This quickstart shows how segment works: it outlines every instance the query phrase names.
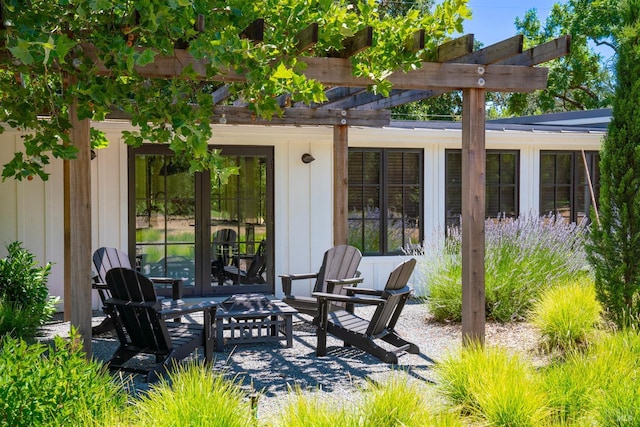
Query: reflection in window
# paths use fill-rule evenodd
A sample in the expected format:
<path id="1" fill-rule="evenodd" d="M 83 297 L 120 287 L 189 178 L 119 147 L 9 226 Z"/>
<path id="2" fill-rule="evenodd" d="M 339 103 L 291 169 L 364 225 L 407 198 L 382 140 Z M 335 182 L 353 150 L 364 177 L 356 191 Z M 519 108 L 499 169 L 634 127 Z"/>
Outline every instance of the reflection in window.
<path id="1" fill-rule="evenodd" d="M 540 159 L 540 215 L 552 214 L 561 216 L 570 222 L 581 223 L 584 219 L 588 219 L 592 205 L 592 188 L 593 190 L 593 199 L 598 200 L 600 183 L 599 174 L 599 152 L 584 152 L 584 158 L 582 151 L 542 151 Z M 592 186 L 588 185 L 590 177 Z"/>
<path id="2" fill-rule="evenodd" d="M 195 218 L 194 179 L 185 160 L 178 159 L 173 156 L 158 154 L 135 155 L 135 189 L 136 253 L 137 267 L 146 274 L 156 277 L 182 278 L 184 287 L 194 286 L 195 274 L 194 262 L 195 246 L 195 237 L 194 226 Z"/>
<path id="3" fill-rule="evenodd" d="M 485 214 L 487 218 L 516 218 L 519 214 L 519 152 L 515 150 L 487 150 L 486 159 L 486 180 L 485 189 L 486 193 Z M 462 150 L 446 150 L 445 154 L 446 160 L 445 173 L 446 177 L 445 190 L 446 223 L 447 228 L 460 225 L 462 193 Z"/>
<path id="4" fill-rule="evenodd" d="M 423 155 L 421 150 L 365 149 L 350 148 L 349 153 L 348 225 L 349 229 L 348 243 L 359 248 L 366 255 L 400 254 L 405 246 L 421 244 L 423 235 L 422 212 L 423 201 L 422 182 L 422 173 Z"/>

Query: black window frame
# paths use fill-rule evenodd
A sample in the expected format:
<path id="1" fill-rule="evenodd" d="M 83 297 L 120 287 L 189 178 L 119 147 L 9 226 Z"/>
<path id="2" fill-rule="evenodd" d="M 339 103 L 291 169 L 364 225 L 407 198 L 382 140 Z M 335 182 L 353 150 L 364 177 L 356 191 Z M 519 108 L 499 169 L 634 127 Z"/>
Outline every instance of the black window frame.
<path id="1" fill-rule="evenodd" d="M 378 177 L 376 182 L 365 183 L 364 178 L 359 181 L 352 180 L 354 172 L 350 166 L 348 188 L 349 196 L 348 223 L 349 231 L 348 244 L 358 247 L 365 256 L 379 256 L 400 255 L 404 253 L 403 249 L 413 244 L 420 244 L 424 239 L 424 150 L 417 148 L 402 149 L 398 148 L 371 148 L 349 147 L 349 165 L 354 153 L 375 153 L 379 154 Z M 404 155 L 409 154 L 417 157 L 417 176 L 415 181 L 407 182 L 403 166 L 402 183 L 391 183 L 388 172 L 390 154 L 403 154 L 402 160 L 404 165 Z M 387 215 L 378 215 L 377 220 L 365 214 L 364 198 L 368 191 L 377 192 L 379 212 L 387 212 Z M 389 217 L 388 208 L 395 205 L 390 200 L 391 196 L 397 195 L 397 193 L 391 194 L 390 187 L 403 187 L 402 202 L 403 210 L 400 214 L 400 219 Z M 405 207 L 407 189 L 418 189 L 418 198 L 415 217 L 407 217 Z M 389 229 L 388 225 L 390 221 L 396 224 L 398 220 L 401 225 L 401 246 L 396 248 L 389 248 Z M 378 224 L 373 226 L 378 228 L 378 250 L 372 250 L 366 243 L 367 234 L 365 224 L 374 222 Z M 353 192 L 356 188 L 362 196 L 360 210 L 352 209 Z M 412 243 L 408 237 L 408 230 L 418 228 L 417 242 Z M 361 227 L 353 225 L 359 222 Z M 354 237 L 359 234 L 357 241 Z M 359 210 L 360 214 L 355 215 Z"/>
<path id="2" fill-rule="evenodd" d="M 587 177 L 591 180 L 596 206 L 598 206 L 600 184 L 599 173 L 600 153 L 596 150 L 585 151 L 581 150 L 541 150 L 539 155 L 540 165 L 539 194 L 539 211 L 541 216 L 559 214 L 570 222 L 578 223 L 584 220 L 590 221 L 590 211 L 593 204 Z M 560 184 L 557 180 L 558 158 L 559 155 L 569 156 L 570 161 L 569 182 Z M 553 184 L 545 183 L 544 163 L 543 156 L 554 156 L 554 175 Z M 565 188 L 569 190 L 568 209 L 568 214 L 561 213 L 568 208 L 559 207 L 558 194 L 558 188 Z M 544 189 L 553 189 L 554 193 L 553 208 L 549 209 L 545 206 L 550 202 L 544 199 L 547 193 Z M 585 170 L 585 158 L 587 163 L 588 174 L 583 173 L 584 182 L 580 182 L 580 173 Z M 580 210 L 578 205 L 580 196 L 585 204 L 584 209 Z"/>
<path id="3" fill-rule="evenodd" d="M 498 183 L 491 183 L 489 179 L 485 180 L 485 191 L 488 196 L 490 189 L 497 189 L 498 199 L 498 204 L 500 208 L 504 207 L 503 190 L 512 188 L 514 205 L 512 210 L 508 212 L 502 208 L 497 211 L 489 209 L 489 197 L 486 197 L 485 206 L 485 218 L 516 218 L 519 216 L 520 202 L 520 150 L 514 149 L 490 149 L 486 150 L 487 158 L 487 165 L 489 162 L 489 156 L 493 156 L 497 155 L 501 157 L 505 155 L 515 156 L 513 176 L 514 174 L 514 183 L 503 182 L 501 178 L 505 175 L 501 171 L 503 164 L 501 159 L 499 160 Z M 459 154 L 461 164 L 462 158 L 462 149 L 445 149 L 445 223 L 447 227 L 460 227 L 462 187 L 462 174 L 454 181 L 450 180 L 449 156 L 453 154 Z M 459 198 L 460 213 L 452 208 L 450 203 L 454 193 L 459 194 Z M 485 174 L 488 178 L 490 171 L 488 169 Z M 459 171 L 463 170 L 460 163 Z"/>

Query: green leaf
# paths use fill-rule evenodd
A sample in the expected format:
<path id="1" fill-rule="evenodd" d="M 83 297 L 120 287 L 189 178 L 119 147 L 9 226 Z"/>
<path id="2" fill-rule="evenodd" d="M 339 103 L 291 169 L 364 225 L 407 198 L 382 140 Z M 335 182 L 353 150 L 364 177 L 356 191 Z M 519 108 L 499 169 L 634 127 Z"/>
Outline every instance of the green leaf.
<path id="1" fill-rule="evenodd" d="M 20 39 L 18 39 L 18 44 L 14 47 L 10 47 L 9 49 L 13 56 L 21 62 L 26 65 L 31 65 L 34 61 L 33 57 L 29 51 L 29 47 L 32 45 L 28 41 Z"/>
<path id="2" fill-rule="evenodd" d="M 138 55 L 135 61 L 135 64 L 139 66 L 144 66 L 154 61 L 154 58 L 157 54 L 157 52 L 152 50 L 153 49 L 145 49 L 142 54 Z"/>
<path id="3" fill-rule="evenodd" d="M 60 60 L 60 63 L 65 64 L 65 58 L 69 52 L 77 43 L 73 40 L 69 39 L 66 34 L 61 34 L 63 35 L 58 36 L 55 42 L 55 47 L 54 49 L 56 57 Z"/>
<path id="4" fill-rule="evenodd" d="M 50 55 L 51 50 L 55 48 L 53 37 L 50 35 L 48 39 L 47 43 L 43 43 L 44 53 L 44 64 L 48 64 Z"/>
<path id="5" fill-rule="evenodd" d="M 294 76 L 294 72 L 290 69 L 286 67 L 283 63 L 280 63 L 277 68 L 275 72 L 272 74 L 272 78 L 277 79 L 290 79 Z"/>

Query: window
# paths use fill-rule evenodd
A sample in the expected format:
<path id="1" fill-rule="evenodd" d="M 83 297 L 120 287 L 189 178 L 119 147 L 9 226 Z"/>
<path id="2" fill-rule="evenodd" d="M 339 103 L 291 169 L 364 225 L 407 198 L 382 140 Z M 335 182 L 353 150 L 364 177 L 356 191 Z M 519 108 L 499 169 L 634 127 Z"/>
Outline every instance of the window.
<path id="1" fill-rule="evenodd" d="M 517 217 L 519 213 L 519 152 L 515 150 L 505 151 L 487 150 L 486 159 L 486 193 L 485 212 L 487 218 L 508 217 Z M 445 195 L 446 223 L 447 227 L 460 225 L 462 193 L 462 150 L 445 150 L 445 173 L 446 177 L 445 188 Z"/>
<path id="2" fill-rule="evenodd" d="M 358 248 L 366 255 L 382 255 L 401 254 L 404 246 L 421 244 L 423 237 L 423 193 L 422 189 L 423 165 L 423 154 L 421 150 L 369 149 L 350 148 L 348 165 L 349 173 L 348 198 L 348 226 L 349 230 L 348 243 Z"/>
<path id="3" fill-rule="evenodd" d="M 544 215 L 550 214 L 559 214 L 568 221 L 578 223 L 589 216 L 592 205 L 592 199 L 591 188 L 593 188 L 593 199 L 598 200 L 600 183 L 599 174 L 599 152 L 584 152 L 584 158 L 582 151 L 542 151 L 540 159 L 540 213 Z M 588 185 L 590 177 L 592 186 Z"/>

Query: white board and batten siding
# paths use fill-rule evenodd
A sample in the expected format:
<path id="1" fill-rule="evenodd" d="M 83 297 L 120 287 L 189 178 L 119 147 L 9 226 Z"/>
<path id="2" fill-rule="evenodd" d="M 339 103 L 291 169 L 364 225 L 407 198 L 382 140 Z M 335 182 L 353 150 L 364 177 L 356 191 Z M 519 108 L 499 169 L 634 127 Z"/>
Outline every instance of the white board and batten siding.
<path id="1" fill-rule="evenodd" d="M 275 263 L 276 281 L 279 274 L 314 272 L 319 268 L 323 254 L 333 243 L 333 129 L 329 127 L 300 127 L 215 125 L 212 145 L 261 145 L 274 147 Z M 54 159 L 46 168 L 51 174 L 48 181 L 43 182 L 37 178 L 20 182 L 10 179 L 0 182 L 0 256 L 6 256 L 6 244 L 15 240 L 22 241 L 41 263 L 52 262 L 54 266 L 48 284 L 53 295 L 63 296 L 64 243 L 62 162 Z M 416 148 L 424 150 L 424 217 L 425 237 L 444 225 L 445 150 L 461 148 L 461 131 L 454 128 L 370 128 L 350 127 L 348 131 L 349 147 Z M 94 125 L 105 132 L 111 142 L 110 147 L 97 151 L 97 157 L 92 162 L 92 247 L 111 246 L 127 250 L 127 149 L 120 136 L 122 130 L 129 127 L 129 123 L 113 121 Z M 486 149 L 520 149 L 520 212 L 537 212 L 539 200 L 540 150 L 599 150 L 603 132 L 551 132 L 517 131 L 505 130 L 486 130 Z M 390 272 L 405 257 L 397 256 L 363 258 L 360 270 L 365 279 L 364 286 L 383 288 Z M 7 163 L 15 151 L 22 149 L 19 132 L 8 130 L 0 135 L 0 164 Z M 306 165 L 300 160 L 303 153 L 311 153 L 316 160 Z M 282 296 L 281 287 L 278 280 L 275 286 L 276 296 Z M 98 308 L 97 296 L 93 298 L 94 308 Z M 310 293 L 312 285 L 309 281 L 307 288 Z"/>

